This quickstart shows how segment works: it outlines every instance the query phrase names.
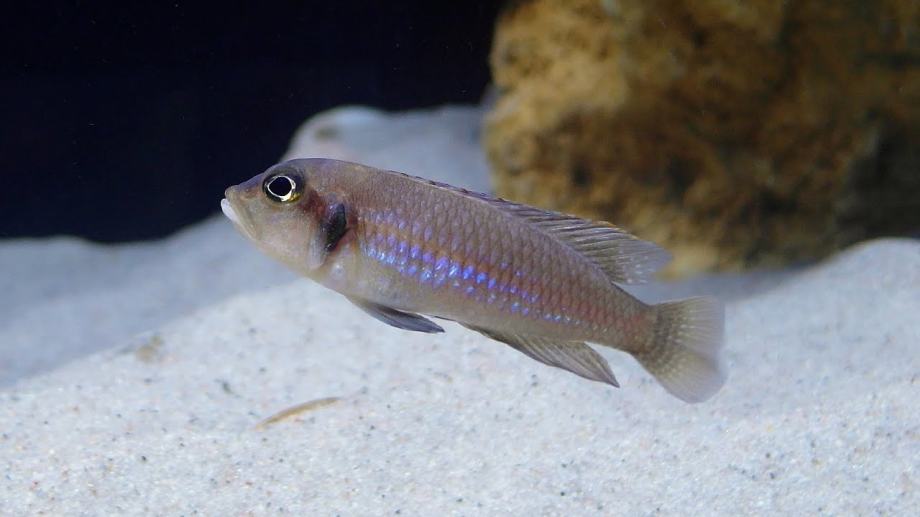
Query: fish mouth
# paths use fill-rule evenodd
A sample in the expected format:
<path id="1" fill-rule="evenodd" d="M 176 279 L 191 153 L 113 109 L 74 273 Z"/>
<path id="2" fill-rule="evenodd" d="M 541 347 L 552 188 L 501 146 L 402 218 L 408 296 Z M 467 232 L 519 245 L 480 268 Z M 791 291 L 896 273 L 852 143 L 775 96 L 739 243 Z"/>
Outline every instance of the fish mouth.
<path id="1" fill-rule="evenodd" d="M 245 208 L 238 203 L 234 203 L 236 193 L 230 187 L 225 192 L 225 196 L 221 201 L 221 209 L 223 213 L 234 225 L 242 233 L 250 239 L 256 240 L 254 228 L 249 215 Z"/>
<path id="2" fill-rule="evenodd" d="M 224 198 L 221 201 L 221 207 L 223 214 L 235 224 L 241 224 L 238 216 L 234 210 L 228 199 Z"/>

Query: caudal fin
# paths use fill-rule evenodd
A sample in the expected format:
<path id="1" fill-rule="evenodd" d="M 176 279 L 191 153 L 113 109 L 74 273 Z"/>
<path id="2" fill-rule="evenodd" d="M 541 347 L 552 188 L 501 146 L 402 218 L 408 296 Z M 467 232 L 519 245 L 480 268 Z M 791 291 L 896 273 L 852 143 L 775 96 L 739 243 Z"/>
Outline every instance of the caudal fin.
<path id="1" fill-rule="evenodd" d="M 654 307 L 658 315 L 652 340 L 646 349 L 632 353 L 646 370 L 653 375 L 668 392 L 687 402 L 702 402 L 714 395 L 726 381 L 726 371 L 720 356 L 724 329 L 722 305 L 714 299 L 702 297 L 658 304 Z"/>

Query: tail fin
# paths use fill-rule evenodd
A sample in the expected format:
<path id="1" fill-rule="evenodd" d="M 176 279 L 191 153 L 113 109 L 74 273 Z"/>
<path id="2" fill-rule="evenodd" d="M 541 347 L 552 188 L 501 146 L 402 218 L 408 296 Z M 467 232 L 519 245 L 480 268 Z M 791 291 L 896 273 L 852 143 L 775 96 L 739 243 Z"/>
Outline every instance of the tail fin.
<path id="1" fill-rule="evenodd" d="M 654 306 L 658 314 L 653 338 L 646 349 L 633 354 L 643 367 L 656 378 L 667 391 L 686 402 L 702 402 L 714 395 L 725 382 L 726 372 L 720 356 L 723 334 L 723 309 L 720 303 L 714 299 L 702 297 L 664 303 Z"/>

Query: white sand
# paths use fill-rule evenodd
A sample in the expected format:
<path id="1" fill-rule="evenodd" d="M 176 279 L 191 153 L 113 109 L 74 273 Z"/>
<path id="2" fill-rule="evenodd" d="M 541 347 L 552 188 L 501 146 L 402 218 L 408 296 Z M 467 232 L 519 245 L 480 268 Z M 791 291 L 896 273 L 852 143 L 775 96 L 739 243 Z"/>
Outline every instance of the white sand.
<path id="1" fill-rule="evenodd" d="M 186 514 L 219 515 L 260 514 L 560 514 L 909 514 L 920 505 L 920 353 L 920 242 L 890 239 L 864 244 L 818 266 L 795 272 L 703 278 L 685 284 L 648 287 L 641 292 L 653 298 L 700 292 L 725 293 L 727 300 L 727 358 L 732 373 L 726 388 L 709 403 L 689 406 L 668 396 L 626 355 L 605 351 L 623 387 L 618 390 L 543 366 L 506 347 L 451 324 L 442 335 L 414 334 L 386 327 L 315 284 L 297 280 L 258 255 L 222 221 L 212 221 L 161 243 L 105 249 L 68 241 L 6 243 L 0 249 L 0 265 L 16 273 L 4 278 L 0 355 L 8 385 L 0 394 L 0 515 Z M 443 124 L 462 134 L 476 118 L 439 114 L 412 114 L 427 139 Z M 259 429 L 260 420 L 296 404 L 331 397 L 340 399 Z M 360 150 L 387 148 L 351 142 L 347 128 L 331 141 L 369 163 L 391 166 Z M 427 150 L 410 146 L 411 134 L 399 133 L 401 168 L 412 173 L 411 156 Z M 477 153 L 474 139 L 446 139 L 437 153 Z M 458 174 L 452 165 L 477 162 L 468 158 L 420 158 L 419 163 L 443 164 L 441 172 Z M 386 126 L 392 119 L 344 112 L 353 119 Z"/>

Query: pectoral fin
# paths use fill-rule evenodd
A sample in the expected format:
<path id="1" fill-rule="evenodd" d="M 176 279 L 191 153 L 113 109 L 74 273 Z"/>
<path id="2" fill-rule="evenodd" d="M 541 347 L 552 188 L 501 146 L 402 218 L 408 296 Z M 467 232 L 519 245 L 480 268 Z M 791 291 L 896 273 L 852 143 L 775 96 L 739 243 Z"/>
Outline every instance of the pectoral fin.
<path id="1" fill-rule="evenodd" d="M 545 364 L 566 370 L 588 379 L 620 387 L 606 360 L 589 346 L 581 342 L 563 342 L 559 343 L 539 337 L 505 333 L 464 325 L 488 337 L 507 344 L 528 356 Z"/>
<path id="2" fill-rule="evenodd" d="M 349 298 L 349 300 L 368 314 L 378 320 L 394 327 L 406 330 L 429 333 L 439 333 L 444 332 L 443 328 L 426 318 L 417 314 L 401 311 L 390 307 L 359 299 Z"/>

